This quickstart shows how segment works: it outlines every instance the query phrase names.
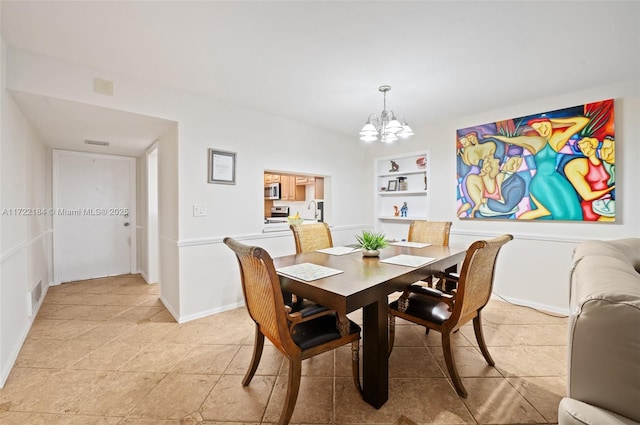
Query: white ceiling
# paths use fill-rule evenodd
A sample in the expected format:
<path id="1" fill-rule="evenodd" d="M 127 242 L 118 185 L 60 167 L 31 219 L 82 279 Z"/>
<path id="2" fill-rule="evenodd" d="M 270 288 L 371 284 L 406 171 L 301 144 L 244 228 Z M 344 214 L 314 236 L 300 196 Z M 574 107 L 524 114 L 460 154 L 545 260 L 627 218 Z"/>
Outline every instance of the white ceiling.
<path id="1" fill-rule="evenodd" d="M 449 1 L 282 1 L 178 1 L 170 2 L 142 1 L 68 2 L 1 1 L 2 35 L 9 45 L 135 78 L 208 95 L 219 100 L 281 115 L 355 137 L 369 113 L 382 111 L 382 96 L 376 88 L 384 83 L 393 86 L 387 97 L 388 107 L 405 116 L 414 129 L 455 117 L 566 93 L 640 78 L 640 1 L 504 1 Z M 50 144 L 63 140 L 75 121 L 64 124 L 63 112 L 56 122 L 43 122 L 45 104 L 75 108 L 58 101 L 40 101 L 22 94 L 17 101 Z M 87 133 L 86 138 L 116 139 L 131 136 L 131 126 L 100 126 L 101 118 L 88 118 L 101 108 L 78 105 L 86 110 L 87 125 L 74 131 Z M 76 109 L 66 117 L 71 120 L 81 112 Z M 149 118 L 145 117 L 140 125 L 142 130 Z M 94 129 L 97 136 L 87 134 Z"/>

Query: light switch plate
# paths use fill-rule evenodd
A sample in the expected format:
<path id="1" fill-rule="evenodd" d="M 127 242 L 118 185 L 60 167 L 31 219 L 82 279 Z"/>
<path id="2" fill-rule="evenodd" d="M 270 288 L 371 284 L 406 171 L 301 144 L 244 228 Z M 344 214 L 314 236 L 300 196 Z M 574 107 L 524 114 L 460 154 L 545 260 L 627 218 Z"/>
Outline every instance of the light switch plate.
<path id="1" fill-rule="evenodd" d="M 194 204 L 193 207 L 193 216 L 196 217 L 202 217 L 207 216 L 207 212 L 206 205 L 198 204 Z"/>

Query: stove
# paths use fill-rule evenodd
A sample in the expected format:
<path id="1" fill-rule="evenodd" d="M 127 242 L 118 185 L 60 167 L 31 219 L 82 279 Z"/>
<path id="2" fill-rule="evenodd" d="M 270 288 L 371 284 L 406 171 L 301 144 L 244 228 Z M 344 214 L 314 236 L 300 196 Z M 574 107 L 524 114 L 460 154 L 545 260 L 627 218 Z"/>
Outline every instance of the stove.
<path id="1" fill-rule="evenodd" d="M 270 208 L 270 212 L 271 216 L 265 218 L 265 224 L 276 223 L 287 223 L 288 221 L 287 217 L 289 216 L 289 207 L 285 206 L 275 206 Z"/>

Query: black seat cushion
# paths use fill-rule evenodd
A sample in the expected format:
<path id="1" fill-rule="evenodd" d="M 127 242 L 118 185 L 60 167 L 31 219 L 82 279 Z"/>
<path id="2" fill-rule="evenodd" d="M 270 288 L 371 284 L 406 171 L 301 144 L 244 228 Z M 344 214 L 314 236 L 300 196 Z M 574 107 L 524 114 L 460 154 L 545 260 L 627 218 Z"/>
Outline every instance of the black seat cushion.
<path id="1" fill-rule="evenodd" d="M 292 312 L 300 312 L 303 318 L 319 313 L 329 310 L 327 307 L 315 303 L 305 299 L 293 304 Z"/>
<path id="2" fill-rule="evenodd" d="M 293 332 L 292 337 L 294 341 L 303 351 L 322 344 L 340 338 L 341 336 L 336 324 L 336 314 L 330 314 L 296 325 Z M 361 327 L 349 319 L 350 327 L 350 334 L 359 333 Z"/>
<path id="3" fill-rule="evenodd" d="M 431 298 L 426 297 L 415 294 L 411 294 L 408 299 L 409 301 L 409 305 L 405 313 L 411 316 L 417 317 L 423 320 L 439 324 L 441 324 L 450 318 L 451 312 L 448 305 Z M 398 301 L 396 300 L 389 304 L 389 309 L 398 311 Z"/>

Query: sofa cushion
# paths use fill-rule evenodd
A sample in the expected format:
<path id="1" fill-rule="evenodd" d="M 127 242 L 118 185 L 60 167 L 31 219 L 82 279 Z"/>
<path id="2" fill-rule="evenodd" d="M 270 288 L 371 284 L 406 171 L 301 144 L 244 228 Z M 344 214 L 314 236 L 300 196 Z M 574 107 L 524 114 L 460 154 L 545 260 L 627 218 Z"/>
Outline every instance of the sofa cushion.
<path id="1" fill-rule="evenodd" d="M 563 398 L 560 403 L 558 410 L 558 423 L 565 425 L 640 425 L 639 423 L 619 415 L 610 411 L 569 398 Z"/>
<path id="2" fill-rule="evenodd" d="M 608 410 L 636 422 L 640 422 L 640 332 L 640 274 L 636 270 L 632 261 L 640 255 L 636 247 L 640 248 L 640 240 L 623 239 L 615 241 L 587 241 L 580 244 L 574 252 L 574 266 L 571 276 L 571 307 L 569 329 L 569 389 L 568 396 L 572 399 Z M 597 421 L 588 423 L 610 423 Z M 560 421 L 560 423 L 575 423 Z"/>
<path id="3" fill-rule="evenodd" d="M 573 257 L 574 265 L 583 258 L 587 256 L 604 256 L 622 259 L 626 259 L 636 272 L 640 273 L 640 238 L 628 238 L 622 239 L 605 241 L 601 240 L 594 240 L 584 241 L 578 245 L 574 251 Z"/>

